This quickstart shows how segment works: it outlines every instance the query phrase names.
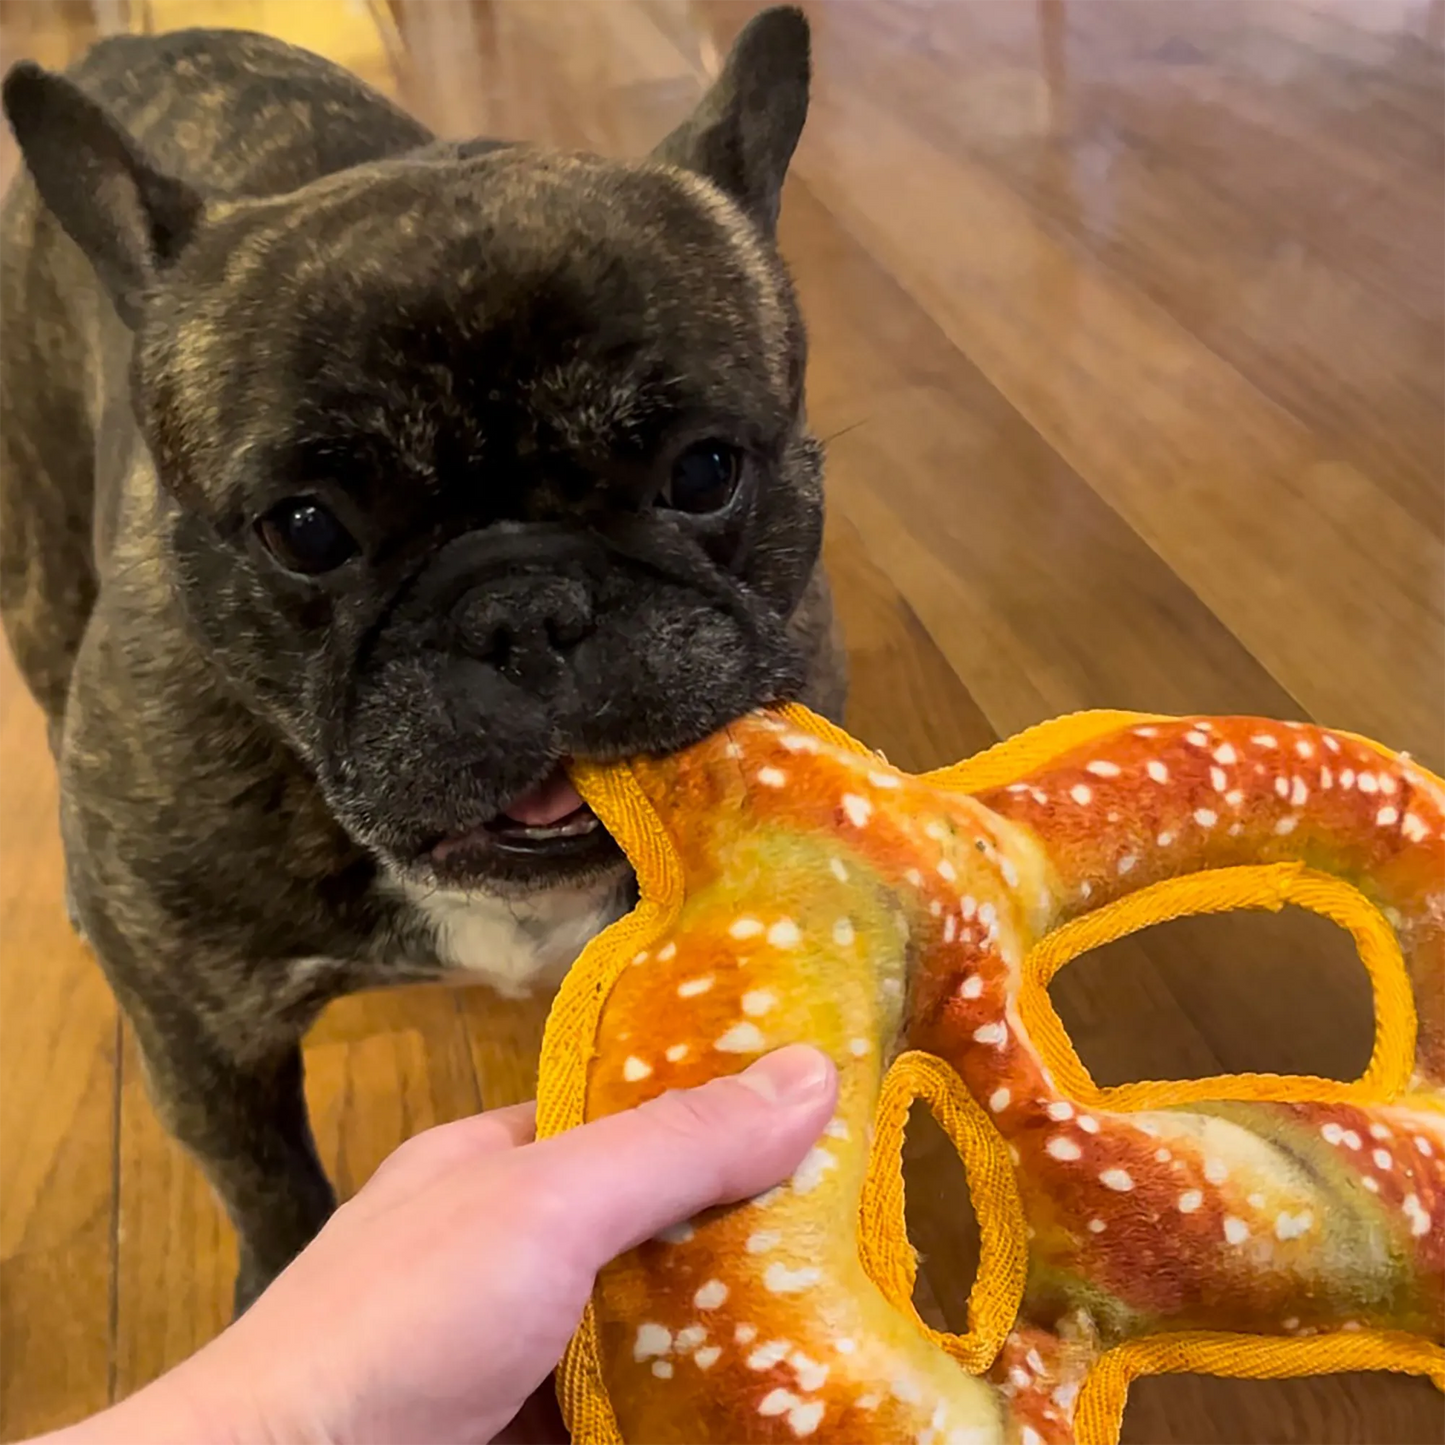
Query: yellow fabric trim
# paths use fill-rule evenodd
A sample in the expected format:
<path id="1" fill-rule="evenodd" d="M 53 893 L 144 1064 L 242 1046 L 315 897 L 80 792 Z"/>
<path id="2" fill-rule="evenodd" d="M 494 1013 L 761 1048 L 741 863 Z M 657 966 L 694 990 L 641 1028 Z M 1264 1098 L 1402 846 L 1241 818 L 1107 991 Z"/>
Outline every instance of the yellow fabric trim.
<path id="1" fill-rule="evenodd" d="M 573 780 L 613 836 L 623 845 L 638 877 L 642 901 L 634 911 L 593 940 L 564 979 L 548 1016 L 540 1057 L 536 1137 L 546 1138 L 581 1124 L 585 1117 L 587 1080 L 602 1010 L 618 975 L 634 955 L 672 927 L 683 900 L 683 877 L 671 839 L 629 767 L 611 768 L 578 765 Z M 595 1315 L 590 1303 L 558 1371 L 557 1396 L 572 1439 L 579 1445 L 624 1445 L 603 1381 Z"/>
<path id="2" fill-rule="evenodd" d="M 1020 1006 L 1029 1029 L 1064 1091 L 1098 1107 L 1133 1111 L 1206 1099 L 1387 1100 L 1403 1094 L 1413 1062 L 1416 1014 L 1397 940 L 1378 910 L 1350 884 L 1295 864 L 1217 870 L 1156 885 L 1066 924 L 1035 946 L 1025 962 Z M 1319 913 L 1352 932 L 1375 989 L 1376 1041 L 1367 1072 L 1356 1082 L 1252 1074 L 1190 1081 L 1150 1081 L 1101 1090 L 1089 1078 L 1048 999 L 1047 984 L 1060 967 L 1088 949 L 1169 917 L 1247 907 L 1277 909 L 1290 902 Z M 1027 1269 L 1026 1231 L 1013 1169 L 1000 1135 L 951 1069 L 930 1055 L 904 1054 L 885 1077 L 859 1219 L 859 1259 L 887 1298 L 966 1369 L 978 1374 L 990 1366 L 1017 1314 Z M 540 1059 L 537 1137 L 548 1137 L 584 1121 L 588 1070 L 603 1006 L 621 968 L 671 926 L 683 900 L 683 880 L 673 844 L 629 768 L 578 767 L 574 781 L 633 862 L 644 902 L 590 945 L 566 976 L 549 1016 Z M 1173 1371 L 1260 1378 L 1382 1369 L 1427 1375 L 1445 1390 L 1445 1350 L 1402 1332 L 1365 1332 L 1296 1339 L 1194 1332 L 1131 1340 L 1100 1357 L 1085 1382 L 1076 1419 L 1078 1445 L 1115 1445 L 1130 1381 L 1142 1375 Z M 969 1332 L 959 1337 L 935 1332 L 919 1320 L 911 1302 L 917 1262 L 907 1239 L 899 1153 L 909 1105 L 923 1097 L 963 1157 L 981 1230 L 981 1269 L 969 1298 Z M 1006 784 L 1082 744 L 1126 726 L 1174 721 L 1161 715 L 1102 711 L 1055 718 L 964 762 L 923 776 L 938 786 L 969 793 Z M 559 1369 L 557 1394 L 576 1445 L 625 1445 L 604 1386 L 594 1312 L 590 1305 Z M 844 750 L 873 756 L 864 745 L 799 706 L 780 709 L 789 724 Z M 1395 755 L 1369 739 L 1357 738 L 1385 757 Z"/>
<path id="3" fill-rule="evenodd" d="M 1274 1379 L 1354 1371 L 1387 1371 L 1428 1376 L 1439 1389 L 1445 1390 L 1445 1350 L 1416 1336 L 1390 1331 L 1364 1331 L 1298 1339 L 1275 1339 L 1246 1335 L 1197 1331 L 1128 1341 L 1103 1354 L 1094 1364 L 1081 1390 L 1074 1422 L 1076 1445 L 1117 1445 L 1129 1386 L 1137 1377 L 1169 1373 L 1193 1373 L 1232 1378 Z"/>
<path id="4" fill-rule="evenodd" d="M 1027 1274 L 1027 1234 L 1022 1205 L 1005 1140 L 957 1075 L 942 1059 L 912 1050 L 899 1056 L 884 1079 L 875 1116 L 875 1136 L 859 1210 L 859 1254 L 864 1270 L 894 1307 L 913 1320 L 918 1329 L 972 1374 L 980 1374 L 993 1363 L 1018 1315 Z M 980 1230 L 980 1262 L 968 1303 L 969 1331 L 961 1336 L 934 1330 L 919 1317 L 913 1301 L 918 1259 L 907 1237 L 901 1154 L 910 1107 L 915 1099 L 923 1099 L 963 1160 Z"/>
<path id="5" fill-rule="evenodd" d="M 1009 784 L 1079 747 L 1126 727 L 1154 723 L 1171 723 L 1177 719 L 1161 715 L 1109 710 L 1095 710 L 1057 717 L 1025 730 L 968 759 L 922 775 L 930 784 L 955 791 L 974 792 Z"/>
<path id="6" fill-rule="evenodd" d="M 778 709 L 779 716 L 800 731 L 816 737 L 821 741 L 842 751 L 870 757 L 880 755 L 841 729 L 799 704 L 788 704 Z"/>
<path id="7" fill-rule="evenodd" d="M 1025 960 L 1018 1004 L 1024 1024 L 1061 1091 L 1083 1103 L 1109 1110 L 1134 1111 L 1207 1101 L 1386 1102 L 1405 1091 L 1413 1068 L 1417 1020 L 1413 995 L 1397 937 L 1377 908 L 1351 884 L 1294 862 L 1220 869 L 1166 880 L 1063 924 L 1036 944 Z M 1375 1039 L 1370 1063 L 1360 1079 L 1350 1082 L 1307 1076 L 1241 1074 L 1172 1081 L 1143 1081 L 1104 1088 L 1096 1085 L 1078 1056 L 1048 995 L 1049 984 L 1060 968 L 1083 953 L 1151 925 L 1182 916 L 1247 909 L 1277 910 L 1291 903 L 1323 916 L 1350 932 L 1374 989 Z"/>

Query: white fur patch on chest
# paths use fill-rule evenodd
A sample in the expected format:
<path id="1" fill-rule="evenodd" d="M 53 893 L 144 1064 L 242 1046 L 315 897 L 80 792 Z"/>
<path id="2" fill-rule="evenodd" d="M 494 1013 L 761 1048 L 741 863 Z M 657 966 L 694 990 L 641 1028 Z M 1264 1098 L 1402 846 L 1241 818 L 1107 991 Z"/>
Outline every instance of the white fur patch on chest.
<path id="1" fill-rule="evenodd" d="M 483 893 L 424 888 L 403 883 L 400 890 L 431 931 L 436 955 L 450 981 L 487 984 L 507 998 L 553 990 L 589 941 L 627 911 L 615 876 L 580 886 L 551 889 L 528 897 L 510 898 Z"/>

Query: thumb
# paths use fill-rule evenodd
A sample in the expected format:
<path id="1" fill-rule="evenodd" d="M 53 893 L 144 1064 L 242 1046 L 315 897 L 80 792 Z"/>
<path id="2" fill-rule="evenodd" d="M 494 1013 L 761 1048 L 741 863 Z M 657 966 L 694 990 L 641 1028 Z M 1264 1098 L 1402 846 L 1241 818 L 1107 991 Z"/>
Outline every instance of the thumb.
<path id="1" fill-rule="evenodd" d="M 527 1148 L 528 1184 L 537 1186 L 537 1195 L 565 1200 L 569 1236 L 586 1255 L 580 1262 L 594 1272 L 623 1252 L 709 1206 L 745 1199 L 772 1187 L 791 1173 L 830 1120 L 837 1096 L 837 1073 L 827 1056 L 809 1046 L 792 1045 L 760 1059 L 747 1070 L 686 1091 L 668 1092 L 635 1108 L 593 1122 Z"/>

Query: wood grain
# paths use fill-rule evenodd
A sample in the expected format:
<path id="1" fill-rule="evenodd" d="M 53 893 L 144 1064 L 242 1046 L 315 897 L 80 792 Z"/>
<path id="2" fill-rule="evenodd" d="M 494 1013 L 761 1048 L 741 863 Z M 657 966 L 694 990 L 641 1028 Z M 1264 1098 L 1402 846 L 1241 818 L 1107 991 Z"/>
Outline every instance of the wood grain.
<path id="1" fill-rule="evenodd" d="M 1445 78 L 1442 0 L 957 0 L 815 3 L 815 108 L 787 189 L 781 235 L 811 328 L 810 413 L 829 455 L 828 557 L 854 668 L 850 726 L 907 769 L 952 761 L 1051 714 L 1095 706 L 1309 715 L 1445 762 Z M 0 677 L 0 1433 L 12 1440 L 135 1389 L 224 1322 L 235 1245 L 199 1173 L 158 1127 L 102 978 L 63 919 L 53 777 L 35 715 L 5 662 Z M 133 24 L 256 22 L 335 51 L 447 134 L 492 133 L 613 153 L 640 154 L 684 114 L 754 4 L 735 0 L 373 0 L 364 8 L 251 0 L 152 0 L 129 7 Z M 1087 1063 L 1107 1082 L 1265 1067 L 1350 1075 L 1368 1047 L 1369 991 L 1346 940 L 1327 924 L 1291 915 L 1177 922 L 1110 946 L 1065 968 L 1051 991 Z M 414 990 L 354 999 L 326 1014 L 307 1046 L 308 1086 L 321 1152 L 345 1195 L 415 1129 L 531 1095 L 546 1000 L 503 1002 L 486 991 Z M 1136 1386 L 1124 1423 L 1128 1442 L 1420 1442 L 1444 1437 L 1439 1397 L 1418 1381 L 1353 1376 L 1266 1384 L 1173 1377 Z M 906 1147 L 910 1230 L 924 1257 L 919 1305 L 934 1321 L 960 1326 L 977 1253 L 960 1166 L 934 1125 L 918 1117 Z M 99 32 L 127 23 L 127 6 L 7 0 L 0 8 L 0 54 L 62 64 Z M 8 135 L 0 146 L 0 177 L 15 165 Z"/>
<path id="2" fill-rule="evenodd" d="M 7 653 L 0 656 L 0 790 L 0 1059 L 0 1430 L 11 1439 L 52 1426 L 107 1403 L 110 1384 L 116 1149 L 117 1011 L 98 968 L 69 927 L 63 907 L 56 788 L 38 713 L 23 693 Z"/>

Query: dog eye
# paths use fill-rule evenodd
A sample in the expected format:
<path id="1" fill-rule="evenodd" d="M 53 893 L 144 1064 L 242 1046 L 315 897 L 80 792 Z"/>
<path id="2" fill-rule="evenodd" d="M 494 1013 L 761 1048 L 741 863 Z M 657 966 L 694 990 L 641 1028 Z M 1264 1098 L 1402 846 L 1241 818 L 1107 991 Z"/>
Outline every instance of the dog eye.
<path id="1" fill-rule="evenodd" d="M 739 449 L 726 442 L 709 439 L 691 445 L 675 459 L 666 487 L 659 499 L 659 505 L 690 514 L 705 514 L 721 510 L 732 498 L 742 474 L 742 455 Z"/>
<path id="2" fill-rule="evenodd" d="M 352 557 L 358 550 L 356 542 L 332 512 L 319 502 L 304 497 L 281 502 L 259 522 L 258 529 L 263 543 L 281 565 L 291 571 L 316 576 L 334 570 Z"/>

